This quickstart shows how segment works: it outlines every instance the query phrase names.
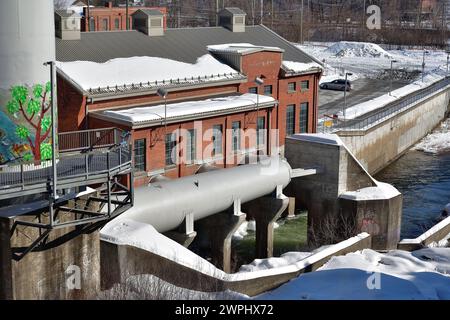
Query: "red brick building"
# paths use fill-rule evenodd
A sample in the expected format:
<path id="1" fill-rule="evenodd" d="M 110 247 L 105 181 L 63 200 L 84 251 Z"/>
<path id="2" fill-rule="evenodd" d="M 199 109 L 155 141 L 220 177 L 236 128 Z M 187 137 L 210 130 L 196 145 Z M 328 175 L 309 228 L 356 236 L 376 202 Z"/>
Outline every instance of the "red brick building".
<path id="1" fill-rule="evenodd" d="M 113 7 L 112 2 L 106 2 L 105 7 L 92 7 L 88 10 L 87 5 L 83 9 L 83 13 L 81 21 L 81 32 L 94 31 L 109 31 L 126 30 L 126 7 Z M 132 16 L 136 11 L 144 9 L 160 11 L 164 16 L 164 28 L 166 28 L 166 16 L 167 11 L 165 7 L 148 7 L 130 6 L 128 10 L 129 18 L 129 26 L 130 30 L 133 29 L 133 21 Z M 91 24 L 87 24 L 89 20 Z"/>
<path id="2" fill-rule="evenodd" d="M 235 166 L 247 156 L 258 152 L 272 154 L 279 151 L 272 148 L 276 141 L 283 153 L 284 140 L 287 135 L 303 132 L 316 133 L 318 87 L 321 71 L 318 62 L 264 26 L 227 26 L 227 22 L 242 22 L 243 11 L 231 8 L 220 14 L 232 16 L 221 21 L 225 26 L 208 28 L 182 29 L 167 29 L 162 36 L 151 36 L 137 31 L 98 33 L 82 33 L 79 42 L 56 39 L 58 66 L 58 91 L 59 131 L 67 131 L 103 127 L 119 127 L 131 132 L 135 155 L 135 185 L 145 184 L 154 176 L 161 174 L 173 178 L 194 174 L 202 164 L 213 164 L 219 167 Z M 165 109 L 163 99 L 156 91 L 162 87 L 168 92 Z M 259 85 L 254 81 L 260 77 L 264 83 Z M 279 136 L 273 136 L 272 131 L 278 132 Z"/>

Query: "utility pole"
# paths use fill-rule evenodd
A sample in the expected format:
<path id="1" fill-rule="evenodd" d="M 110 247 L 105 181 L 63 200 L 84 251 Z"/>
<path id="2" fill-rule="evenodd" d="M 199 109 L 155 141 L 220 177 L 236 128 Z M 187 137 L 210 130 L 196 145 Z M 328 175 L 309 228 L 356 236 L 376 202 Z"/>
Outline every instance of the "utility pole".
<path id="1" fill-rule="evenodd" d="M 130 28 L 129 23 L 129 0 L 126 0 L 126 30 L 129 30 L 129 26 Z"/>
<path id="2" fill-rule="evenodd" d="M 216 26 L 220 25 L 219 24 L 219 0 L 216 0 L 216 16 L 215 18 L 216 22 Z"/>
<path id="3" fill-rule="evenodd" d="M 90 29 L 90 0 L 87 0 L 87 28 L 88 32 L 92 31 Z"/>
<path id="4" fill-rule="evenodd" d="M 252 18 L 252 24 L 254 27 L 255 23 L 255 0 L 252 0 L 251 2 Z"/>
<path id="5" fill-rule="evenodd" d="M 263 13 L 264 7 L 264 1 L 262 0 L 260 2 L 260 24 L 263 24 L 263 17 L 264 11 Z"/>
<path id="6" fill-rule="evenodd" d="M 271 0 L 271 29 L 273 29 L 274 19 L 274 0 Z"/>
<path id="7" fill-rule="evenodd" d="M 303 44 L 303 12 L 304 4 L 304 0 L 302 0 L 301 3 L 301 12 L 300 21 L 301 19 L 300 24 L 300 43 Z"/>

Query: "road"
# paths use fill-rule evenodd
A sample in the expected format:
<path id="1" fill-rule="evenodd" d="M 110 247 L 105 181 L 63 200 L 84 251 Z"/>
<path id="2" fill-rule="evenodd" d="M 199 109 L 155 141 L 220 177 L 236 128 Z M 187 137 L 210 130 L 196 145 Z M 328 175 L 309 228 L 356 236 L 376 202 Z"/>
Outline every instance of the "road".
<path id="1" fill-rule="evenodd" d="M 364 79 L 359 79 L 352 82 L 353 90 L 347 93 L 347 108 L 366 101 L 373 99 L 389 92 L 389 81 L 363 78 Z M 323 115 L 332 115 L 343 110 L 344 104 L 344 91 L 338 91 L 319 89 L 319 119 L 323 117 Z M 394 80 L 392 83 L 392 91 L 410 83 L 407 81 L 399 81 Z"/>

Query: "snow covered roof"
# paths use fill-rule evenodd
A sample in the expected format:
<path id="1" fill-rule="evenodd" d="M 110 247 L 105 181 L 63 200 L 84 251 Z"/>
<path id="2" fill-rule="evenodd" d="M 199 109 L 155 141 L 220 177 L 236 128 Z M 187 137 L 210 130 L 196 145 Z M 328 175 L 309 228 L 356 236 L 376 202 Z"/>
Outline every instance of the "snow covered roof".
<path id="1" fill-rule="evenodd" d="M 316 134 L 297 134 L 289 136 L 288 139 L 303 141 L 313 142 L 315 143 L 332 145 L 341 146 L 344 144 L 337 134 L 328 134 L 318 133 Z"/>
<path id="2" fill-rule="evenodd" d="M 227 43 L 229 44 L 210 45 L 207 47 L 209 52 L 226 53 L 233 53 L 237 54 L 244 55 L 252 53 L 264 51 L 279 52 L 284 52 L 284 50 L 278 47 L 262 46 L 258 46 L 248 43 Z"/>
<path id="3" fill-rule="evenodd" d="M 108 94 L 112 94 L 135 89 L 149 89 L 153 87 L 170 86 L 175 86 L 185 84 L 194 84 L 208 82 L 238 80 L 246 79 L 245 77 L 227 65 L 220 62 L 210 55 L 206 54 L 198 59 L 196 63 L 192 64 L 156 57 L 142 57 L 120 58 L 111 60 L 104 63 L 99 63 L 87 61 L 63 62 L 57 62 L 58 72 L 76 85 L 80 90 L 90 94 L 101 93 Z"/>
<path id="4" fill-rule="evenodd" d="M 199 101 L 190 101 L 167 105 L 167 118 L 168 122 L 173 122 L 188 119 L 195 119 L 208 117 L 220 113 L 225 113 L 227 114 L 256 108 L 258 94 L 244 94 L 239 96 L 232 96 L 215 98 Z M 128 125 L 135 127 L 143 126 L 160 125 L 164 122 L 165 108 L 164 104 L 159 105 L 142 107 L 137 107 L 120 110 L 109 110 L 98 113 L 94 113 L 92 116 L 110 120 L 117 120 Z M 277 102 L 274 98 L 267 96 L 259 95 L 259 107 L 273 107 Z"/>
<path id="5" fill-rule="evenodd" d="M 322 70 L 324 68 L 319 63 L 313 62 L 306 63 L 290 61 L 283 61 L 282 64 L 282 68 L 286 73 L 287 75 L 304 74 L 302 73 L 313 72 L 317 72 Z"/>

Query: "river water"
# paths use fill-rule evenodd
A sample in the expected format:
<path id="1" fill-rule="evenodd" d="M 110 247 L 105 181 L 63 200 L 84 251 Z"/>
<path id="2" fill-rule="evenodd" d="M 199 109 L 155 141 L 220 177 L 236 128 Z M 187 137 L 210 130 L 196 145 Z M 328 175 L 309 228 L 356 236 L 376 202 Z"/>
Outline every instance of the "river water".
<path id="1" fill-rule="evenodd" d="M 397 161 L 376 176 L 377 180 L 389 183 L 395 186 L 403 195 L 403 212 L 402 221 L 401 238 L 415 238 L 436 223 L 445 205 L 450 202 L 450 119 L 448 119 L 433 133 L 428 136 L 414 148 L 403 156 Z"/>

